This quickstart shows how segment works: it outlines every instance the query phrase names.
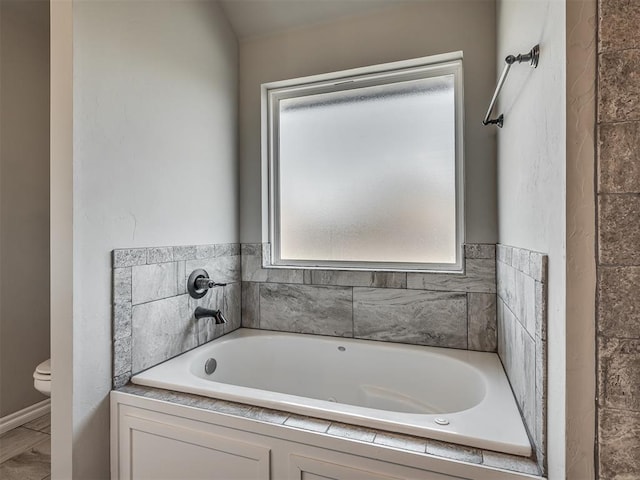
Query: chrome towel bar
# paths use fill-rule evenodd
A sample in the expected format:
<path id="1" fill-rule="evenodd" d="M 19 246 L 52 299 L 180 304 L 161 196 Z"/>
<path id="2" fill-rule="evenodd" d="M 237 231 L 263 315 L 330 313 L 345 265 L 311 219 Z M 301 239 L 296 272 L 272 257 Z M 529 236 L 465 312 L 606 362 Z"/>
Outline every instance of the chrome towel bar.
<path id="1" fill-rule="evenodd" d="M 490 119 L 490 117 L 500 92 L 503 86 L 511 66 L 515 63 L 531 62 L 530 64 L 533 68 L 537 68 L 539 59 L 540 51 L 539 45 L 535 45 L 528 54 L 520 54 L 516 56 L 510 55 L 505 58 L 505 65 L 499 79 L 488 109 L 482 124 L 486 126 L 487 125 L 494 124 L 501 128 L 503 127 L 504 119 L 504 115 L 500 114 L 498 118 L 494 119 Z"/>

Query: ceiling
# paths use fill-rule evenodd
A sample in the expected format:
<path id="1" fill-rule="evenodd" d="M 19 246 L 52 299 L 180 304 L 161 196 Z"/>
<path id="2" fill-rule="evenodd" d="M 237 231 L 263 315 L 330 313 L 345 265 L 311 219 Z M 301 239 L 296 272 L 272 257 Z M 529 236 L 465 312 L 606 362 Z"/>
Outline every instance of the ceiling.
<path id="1" fill-rule="evenodd" d="M 359 15 L 380 9 L 412 3 L 421 0 L 219 0 L 231 24 L 240 40 L 266 35 L 277 31 L 286 30 L 312 24 L 329 22 L 346 17 Z"/>

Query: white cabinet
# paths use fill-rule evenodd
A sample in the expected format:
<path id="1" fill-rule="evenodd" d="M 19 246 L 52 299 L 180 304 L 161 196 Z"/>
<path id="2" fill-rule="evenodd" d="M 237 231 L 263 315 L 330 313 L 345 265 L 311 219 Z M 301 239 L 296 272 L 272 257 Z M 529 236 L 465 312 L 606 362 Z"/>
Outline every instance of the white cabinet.
<path id="1" fill-rule="evenodd" d="M 401 479 L 438 480 L 466 479 L 481 480 L 510 480 L 538 478 L 396 449 L 253 420 L 118 392 L 111 392 L 111 470 L 113 480 L 318 480 L 397 480 Z"/>
<path id="2" fill-rule="evenodd" d="M 121 480 L 136 479 L 158 480 L 163 479 L 178 479 L 239 480 L 243 479 L 266 480 L 270 478 L 269 459 L 270 448 L 246 442 L 234 440 L 199 429 L 197 425 L 176 425 L 175 417 L 158 413 L 153 421 L 135 414 L 135 410 L 130 410 L 128 415 L 124 412 L 120 420 L 119 453 L 121 461 L 118 475 Z"/>

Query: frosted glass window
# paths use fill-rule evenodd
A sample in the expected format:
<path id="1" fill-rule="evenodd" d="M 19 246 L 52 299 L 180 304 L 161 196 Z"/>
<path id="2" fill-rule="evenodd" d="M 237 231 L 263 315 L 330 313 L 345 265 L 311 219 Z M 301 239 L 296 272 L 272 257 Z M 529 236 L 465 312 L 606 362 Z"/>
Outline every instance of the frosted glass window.
<path id="1" fill-rule="evenodd" d="M 274 214 L 275 263 L 290 264 L 353 266 L 434 265 L 443 266 L 456 264 L 459 255 L 456 111 L 456 74 L 452 73 L 416 78 L 387 79 L 379 85 L 372 81 L 316 89 L 298 91 L 277 99 L 272 105 L 272 117 L 277 124 L 273 131 L 276 157 L 272 163 Z"/>

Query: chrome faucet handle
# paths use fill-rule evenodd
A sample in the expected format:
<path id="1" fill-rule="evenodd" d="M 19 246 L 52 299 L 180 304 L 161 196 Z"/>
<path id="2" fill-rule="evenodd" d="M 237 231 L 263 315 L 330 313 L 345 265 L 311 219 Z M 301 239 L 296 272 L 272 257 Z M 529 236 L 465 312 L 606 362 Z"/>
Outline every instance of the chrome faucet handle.
<path id="1" fill-rule="evenodd" d="M 220 283 L 213 281 L 205 270 L 201 269 L 195 269 L 190 275 L 187 281 L 187 288 L 188 292 L 192 298 L 202 298 L 210 288 L 221 286 L 226 286 L 226 283 Z"/>

